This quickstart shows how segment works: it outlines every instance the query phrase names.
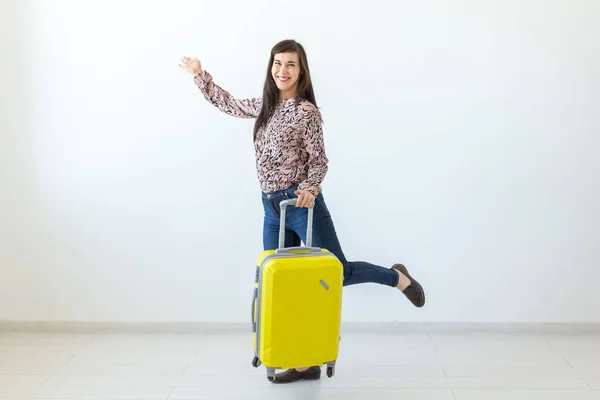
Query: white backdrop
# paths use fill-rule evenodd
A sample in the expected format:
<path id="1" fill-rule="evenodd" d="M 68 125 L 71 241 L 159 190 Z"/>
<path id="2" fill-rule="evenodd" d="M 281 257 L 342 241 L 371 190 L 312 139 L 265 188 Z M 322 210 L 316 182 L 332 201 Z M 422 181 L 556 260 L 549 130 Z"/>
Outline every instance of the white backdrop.
<path id="1" fill-rule="evenodd" d="M 600 322 L 600 238 L 599 77 L 600 4 L 594 0 L 396 1 L 345 2 L 244 0 L 218 1 L 1 0 L 0 235 L 0 321 L 249 322 L 255 260 L 262 249 L 262 210 L 251 141 L 253 121 L 226 116 L 204 100 L 189 75 L 176 66 L 182 56 L 198 57 L 217 83 L 237 97 L 260 96 L 271 46 L 282 39 L 297 38 L 307 50 L 318 103 L 325 118 L 324 133 L 331 168 L 324 183 L 324 192 L 347 257 L 386 265 L 403 261 L 426 288 L 427 306 L 416 310 L 397 290 L 373 284 L 345 288 L 344 321 Z"/>

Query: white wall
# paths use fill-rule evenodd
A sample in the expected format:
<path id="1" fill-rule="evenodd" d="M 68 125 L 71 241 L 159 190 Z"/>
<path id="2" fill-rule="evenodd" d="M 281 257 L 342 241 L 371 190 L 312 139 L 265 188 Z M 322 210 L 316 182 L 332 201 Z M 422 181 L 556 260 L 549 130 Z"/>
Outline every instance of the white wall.
<path id="1" fill-rule="evenodd" d="M 592 0 L 569 1 L 511 0 L 322 2 L 318 1 L 86 1 L 2 0 L 0 4 L 2 104 L 0 142 L 0 320 L 40 321 L 248 321 L 255 260 L 262 247 L 262 211 L 251 143 L 252 121 L 227 117 L 204 100 L 189 76 L 176 66 L 183 55 L 199 57 L 220 85 L 239 97 L 260 95 L 270 48 L 280 39 L 295 38 L 306 46 L 321 111 L 331 168 L 323 187 L 347 258 L 389 265 L 404 261 L 427 289 L 427 307 L 415 310 L 396 290 L 376 285 L 347 286 L 344 299 L 344 321 L 600 322 L 600 227 L 599 78 L 600 3 Z"/>

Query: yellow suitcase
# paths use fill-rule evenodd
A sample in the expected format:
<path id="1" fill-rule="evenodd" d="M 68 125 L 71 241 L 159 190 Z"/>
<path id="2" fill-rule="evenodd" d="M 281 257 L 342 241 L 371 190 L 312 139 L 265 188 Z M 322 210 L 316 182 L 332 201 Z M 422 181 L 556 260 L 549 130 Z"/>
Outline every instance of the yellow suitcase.
<path id="1" fill-rule="evenodd" d="M 252 309 L 252 337 L 254 353 L 253 366 L 258 367 L 262 364 L 266 367 L 268 380 L 273 381 L 277 369 L 284 369 L 327 364 L 327 377 L 333 377 L 339 347 L 342 307 L 343 265 L 336 256 L 325 249 L 312 247 L 312 233 L 313 209 L 309 207 L 308 216 L 306 246 L 284 248 L 286 206 L 295 204 L 296 199 L 289 199 L 281 202 L 279 245 L 277 250 L 263 251 L 258 258 Z"/>

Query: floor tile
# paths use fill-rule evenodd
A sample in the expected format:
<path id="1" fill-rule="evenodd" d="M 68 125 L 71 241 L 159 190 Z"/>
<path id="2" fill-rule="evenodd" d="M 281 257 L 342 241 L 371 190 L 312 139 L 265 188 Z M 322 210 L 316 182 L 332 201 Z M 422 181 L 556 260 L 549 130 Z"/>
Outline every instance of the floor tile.
<path id="1" fill-rule="evenodd" d="M 41 384 L 50 377 L 46 375 L 24 375 L 10 374 L 8 375 L 0 375 L 0 386 L 27 386 L 31 385 L 33 386 L 37 386 Z"/>
<path id="2" fill-rule="evenodd" d="M 88 387 L 77 386 L 69 387 L 58 387 L 42 386 L 38 387 L 28 386 L 0 386 L 0 399 L 10 398 L 45 399 L 151 399 L 166 399 L 173 388 L 165 387 L 154 387 L 150 386 L 138 387 L 104 387 L 100 386 Z"/>
<path id="3" fill-rule="evenodd" d="M 600 377 L 600 369 L 592 370 L 578 369 L 566 365 L 554 367 L 500 367 L 478 366 L 444 366 L 443 369 L 448 377 L 473 378 L 573 378 Z"/>
<path id="4" fill-rule="evenodd" d="M 324 387 L 361 388 L 374 388 L 431 389 L 453 389 L 457 388 L 472 389 L 590 389 L 582 379 L 574 378 L 554 378 L 550 379 L 538 378 L 402 378 L 380 377 L 336 377 L 338 378 L 327 380 L 322 380 L 318 383 Z"/>
<path id="5" fill-rule="evenodd" d="M 600 400 L 600 391 L 582 390 L 493 390 L 459 390 L 453 390 L 456 400 Z"/>
<path id="6" fill-rule="evenodd" d="M 244 333 L 210 334 L 181 334 L 145 332 L 66 334 L 43 332 L 0 332 L 0 400 L 15 399 L 112 399 L 222 399 L 269 400 L 364 399 L 376 395 L 385 400 L 403 398 L 422 400 L 522 399 L 533 400 L 600 400 L 600 335 L 544 335 L 519 332 L 434 332 L 402 331 L 401 327 L 392 326 L 374 333 L 354 330 L 343 334 L 334 378 L 325 377 L 325 369 L 321 380 L 283 385 L 275 385 L 267 380 L 264 366 L 252 368 L 253 350 L 249 335 Z"/>

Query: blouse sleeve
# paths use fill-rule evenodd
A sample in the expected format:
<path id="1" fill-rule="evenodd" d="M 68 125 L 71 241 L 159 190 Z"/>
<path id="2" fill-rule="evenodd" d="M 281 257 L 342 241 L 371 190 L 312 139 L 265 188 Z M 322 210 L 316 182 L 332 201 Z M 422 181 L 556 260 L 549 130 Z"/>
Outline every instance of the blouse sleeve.
<path id="1" fill-rule="evenodd" d="M 308 163 L 308 174 L 307 179 L 300 183 L 299 190 L 307 190 L 312 193 L 316 198 L 322 189 L 321 185 L 328 170 L 328 159 L 325 152 L 321 115 L 317 108 L 309 112 L 306 117 L 305 122 L 304 136 L 303 137 L 305 148 L 309 156 Z"/>
<path id="2" fill-rule="evenodd" d="M 232 116 L 242 118 L 257 118 L 262 107 L 262 98 L 237 99 L 213 82 L 212 76 L 204 69 L 202 72 L 194 76 L 194 82 L 208 101 L 220 110 L 225 113 Z"/>

